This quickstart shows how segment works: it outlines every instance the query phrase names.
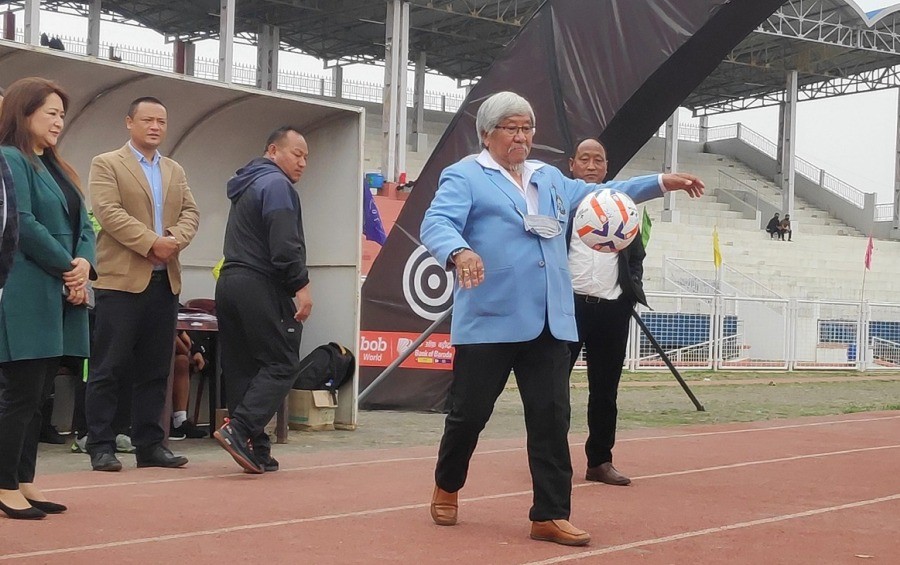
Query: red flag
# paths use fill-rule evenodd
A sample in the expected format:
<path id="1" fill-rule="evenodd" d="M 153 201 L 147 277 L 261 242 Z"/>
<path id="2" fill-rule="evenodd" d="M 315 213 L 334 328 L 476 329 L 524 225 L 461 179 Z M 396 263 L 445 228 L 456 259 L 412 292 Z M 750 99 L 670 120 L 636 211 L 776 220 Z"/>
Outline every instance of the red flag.
<path id="1" fill-rule="evenodd" d="M 871 266 L 873 253 L 874 249 L 873 239 L 870 234 L 868 241 L 864 262 L 866 270 L 871 270 Z"/>

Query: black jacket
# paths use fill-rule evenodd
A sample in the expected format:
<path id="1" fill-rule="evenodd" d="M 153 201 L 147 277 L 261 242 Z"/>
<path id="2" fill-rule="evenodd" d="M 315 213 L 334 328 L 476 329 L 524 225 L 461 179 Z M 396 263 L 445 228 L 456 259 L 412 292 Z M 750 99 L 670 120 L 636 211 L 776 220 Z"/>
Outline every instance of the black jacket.
<path id="1" fill-rule="evenodd" d="M 649 307 L 647 301 L 642 282 L 643 274 L 643 262 L 646 256 L 646 252 L 642 240 L 641 234 L 639 232 L 630 245 L 618 253 L 618 282 L 623 291 L 623 295 L 633 303 L 640 303 Z"/>
<path id="2" fill-rule="evenodd" d="M 289 296 L 309 284 L 306 260 L 306 249 L 303 229 L 300 198 L 286 174 L 273 162 L 266 158 L 256 158 L 235 173 L 227 184 L 227 194 L 232 203 L 224 238 L 224 262 L 222 272 L 236 268 L 248 268 L 265 275 L 280 285 Z"/>
<path id="3" fill-rule="evenodd" d="M 18 219 L 16 201 L 16 197 L 11 174 L 7 164 L 2 155 L 0 155 L 0 223 L 5 219 L 5 223 L 0 230 L 0 280 L 0 289 L 4 286 L 12 266 L 17 245 L 18 229 Z"/>

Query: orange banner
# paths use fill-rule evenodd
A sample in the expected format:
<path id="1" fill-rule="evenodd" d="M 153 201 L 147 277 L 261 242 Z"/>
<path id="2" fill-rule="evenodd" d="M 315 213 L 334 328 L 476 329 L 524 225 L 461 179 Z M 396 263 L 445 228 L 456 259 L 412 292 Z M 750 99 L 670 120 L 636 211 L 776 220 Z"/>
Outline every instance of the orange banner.
<path id="1" fill-rule="evenodd" d="M 359 359 L 359 366 L 386 367 L 392 362 L 418 338 L 418 334 L 402 332 L 361 331 L 360 336 Z M 432 334 L 399 366 L 403 368 L 449 371 L 452 367 L 454 350 L 450 342 L 450 334 Z"/>

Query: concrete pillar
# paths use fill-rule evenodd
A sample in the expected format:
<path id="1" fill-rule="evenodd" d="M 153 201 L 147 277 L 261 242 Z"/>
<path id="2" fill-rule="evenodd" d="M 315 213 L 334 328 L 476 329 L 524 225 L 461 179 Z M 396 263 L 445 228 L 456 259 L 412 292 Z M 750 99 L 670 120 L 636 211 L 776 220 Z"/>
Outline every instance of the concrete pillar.
<path id="1" fill-rule="evenodd" d="M 409 15 L 409 4 L 403 0 L 387 0 L 385 55 L 385 81 L 383 101 L 383 136 L 382 173 L 387 181 L 398 182 L 401 173 L 405 172 L 406 140 L 407 65 L 408 59 Z"/>
<path id="2" fill-rule="evenodd" d="M 663 173 L 672 173 L 677 172 L 678 168 L 677 156 L 678 152 L 679 111 L 676 107 L 676 109 L 666 122 L 666 131 Z M 675 197 L 675 193 L 671 192 L 667 192 L 664 196 L 663 208 L 661 216 L 663 221 L 677 223 L 679 220 L 679 214 L 676 208 Z"/>
<path id="3" fill-rule="evenodd" d="M 413 119 L 412 123 L 411 146 L 416 153 L 427 151 L 428 144 L 427 135 L 425 132 L 425 90 L 426 52 L 422 51 L 417 56 L 415 69 L 414 84 Z"/>
<path id="4" fill-rule="evenodd" d="M 895 149 L 895 181 L 893 207 L 893 222 L 892 226 L 894 231 L 894 238 L 900 231 L 900 89 L 898 89 L 898 110 L 897 133 L 897 139 Z"/>
<path id="5" fill-rule="evenodd" d="M 334 96 L 337 100 L 341 100 L 343 97 L 343 68 L 341 65 L 337 65 L 332 68 L 332 80 L 334 87 Z"/>
<path id="6" fill-rule="evenodd" d="M 780 129 L 779 148 L 780 165 L 778 178 L 776 180 L 782 191 L 782 216 L 793 213 L 794 197 L 795 147 L 797 111 L 798 81 L 798 71 L 788 71 L 786 87 L 785 102 L 780 116 L 779 131 Z"/>
<path id="7" fill-rule="evenodd" d="M 96 58 L 100 56 L 100 38 L 101 8 L 102 0 L 91 0 L 89 7 L 88 22 L 87 55 Z"/>
<path id="8" fill-rule="evenodd" d="M 709 137 L 709 133 L 708 116 L 704 115 L 699 118 L 699 143 L 704 144 L 708 143 Z M 700 149 L 704 152 L 706 150 L 705 146 Z"/>
<path id="9" fill-rule="evenodd" d="M 24 43 L 36 46 L 40 45 L 40 0 L 25 0 L 24 13 Z"/>
<path id="10" fill-rule="evenodd" d="M 192 42 L 185 42 L 180 40 L 176 40 L 173 45 L 174 73 L 183 74 L 193 76 L 195 71 L 196 49 L 196 45 Z"/>
<path id="11" fill-rule="evenodd" d="M 233 82 L 233 54 L 235 23 L 235 5 L 237 0 L 220 0 L 220 23 L 219 46 L 219 67 L 218 72 L 220 81 L 229 84 Z"/>
<path id="12" fill-rule="evenodd" d="M 276 91 L 278 87 L 278 58 L 280 47 L 280 27 L 267 24 L 261 24 L 259 30 L 257 38 L 257 70 L 257 87 L 265 90 Z"/>
<path id="13" fill-rule="evenodd" d="M 11 11 L 6 11 L 3 15 L 4 22 L 4 26 L 3 39 L 11 41 L 15 41 L 15 22 L 16 20 L 15 13 Z"/>

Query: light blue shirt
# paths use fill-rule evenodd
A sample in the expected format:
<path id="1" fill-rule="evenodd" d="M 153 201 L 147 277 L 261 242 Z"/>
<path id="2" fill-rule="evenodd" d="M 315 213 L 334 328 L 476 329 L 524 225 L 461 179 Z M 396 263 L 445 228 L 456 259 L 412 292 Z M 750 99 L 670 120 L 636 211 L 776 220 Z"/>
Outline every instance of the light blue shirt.
<path id="1" fill-rule="evenodd" d="M 156 150 L 152 161 L 148 161 L 129 141 L 128 144 L 138 161 L 144 172 L 151 190 L 153 203 L 154 221 L 154 230 L 160 237 L 165 235 L 163 225 L 163 195 L 162 176 L 160 164 L 161 154 Z"/>

